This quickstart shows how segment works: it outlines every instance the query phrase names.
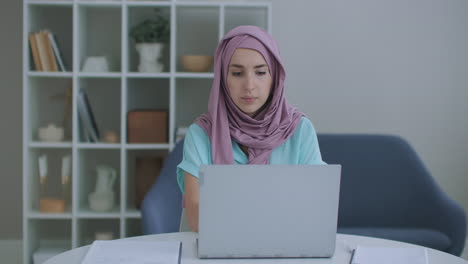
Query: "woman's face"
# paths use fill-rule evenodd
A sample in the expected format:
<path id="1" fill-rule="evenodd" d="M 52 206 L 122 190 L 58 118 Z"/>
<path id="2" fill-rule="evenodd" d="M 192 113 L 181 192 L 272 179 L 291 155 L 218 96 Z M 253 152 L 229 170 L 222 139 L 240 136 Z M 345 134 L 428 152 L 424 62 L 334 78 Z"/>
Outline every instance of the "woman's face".
<path id="1" fill-rule="evenodd" d="M 262 110 L 269 97 L 272 85 L 272 77 L 270 73 L 268 65 L 262 55 L 256 50 L 241 48 L 237 48 L 233 54 L 230 63 L 228 67 L 227 84 L 230 96 L 239 109 L 251 117 L 253 117 Z"/>

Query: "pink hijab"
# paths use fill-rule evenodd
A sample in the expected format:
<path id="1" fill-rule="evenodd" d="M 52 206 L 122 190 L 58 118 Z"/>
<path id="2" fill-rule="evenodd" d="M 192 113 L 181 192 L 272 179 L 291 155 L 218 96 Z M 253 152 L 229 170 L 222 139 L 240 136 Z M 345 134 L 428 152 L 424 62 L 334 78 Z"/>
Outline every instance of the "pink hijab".
<path id="1" fill-rule="evenodd" d="M 256 26 L 239 26 L 228 32 L 220 42 L 215 52 L 214 71 L 214 78 L 210 94 L 207 113 L 199 117 L 195 122 L 202 127 L 209 137 L 211 143 L 212 157 L 213 164 L 234 164 L 233 153 L 231 139 L 242 145 L 248 147 L 249 164 L 268 164 L 273 149 L 284 143 L 294 132 L 298 125 L 303 114 L 287 103 L 284 90 L 285 72 L 276 42 L 269 33 Z M 270 97 L 265 108 L 253 118 L 244 113 L 238 108 L 230 97 L 226 83 L 229 63 L 234 52 L 237 48 L 246 48 L 255 50 L 262 54 L 269 67 L 273 80 L 273 85 Z"/>

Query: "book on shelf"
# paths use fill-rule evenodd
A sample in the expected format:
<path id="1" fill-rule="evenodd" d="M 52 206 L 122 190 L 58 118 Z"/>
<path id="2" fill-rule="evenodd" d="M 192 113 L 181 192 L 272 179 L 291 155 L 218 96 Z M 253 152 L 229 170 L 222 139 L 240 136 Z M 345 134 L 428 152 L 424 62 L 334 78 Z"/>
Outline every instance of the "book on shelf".
<path id="1" fill-rule="evenodd" d="M 63 58 L 63 56 L 57 40 L 56 34 L 49 32 L 48 36 L 52 46 L 57 64 L 58 64 L 59 68 L 60 71 L 65 72 L 67 69 L 67 67 Z"/>
<path id="2" fill-rule="evenodd" d="M 32 55 L 34 64 L 34 70 L 39 71 L 66 71 L 66 65 L 64 61 L 62 53 L 57 41 L 56 35 L 48 30 L 42 30 L 38 32 L 32 32 L 29 37 L 31 50 Z"/>
<path id="3" fill-rule="evenodd" d="M 41 71 L 50 71 L 50 65 L 48 61 L 46 46 L 45 40 L 40 32 L 36 33 L 34 33 L 34 37 L 35 37 L 38 50 L 40 63 L 41 67 Z"/>
<path id="4" fill-rule="evenodd" d="M 77 103 L 78 111 L 81 122 L 81 126 L 83 134 L 85 141 L 90 142 L 98 142 L 100 137 L 99 129 L 95 120 L 93 112 L 86 93 L 82 88 L 79 91 Z"/>
<path id="5" fill-rule="evenodd" d="M 41 35 L 42 33 L 42 37 L 45 44 L 46 50 L 46 54 L 49 65 L 49 66 L 48 70 L 51 71 L 55 72 L 58 71 L 58 67 L 55 58 L 51 42 L 49 38 L 49 36 L 50 32 L 48 30 L 45 30 L 40 32 Z"/>
<path id="6" fill-rule="evenodd" d="M 33 58 L 34 65 L 34 69 L 37 71 L 42 71 L 41 60 L 40 61 L 38 46 L 35 34 L 37 33 L 30 33 L 29 36 L 29 40 L 32 58 Z"/>

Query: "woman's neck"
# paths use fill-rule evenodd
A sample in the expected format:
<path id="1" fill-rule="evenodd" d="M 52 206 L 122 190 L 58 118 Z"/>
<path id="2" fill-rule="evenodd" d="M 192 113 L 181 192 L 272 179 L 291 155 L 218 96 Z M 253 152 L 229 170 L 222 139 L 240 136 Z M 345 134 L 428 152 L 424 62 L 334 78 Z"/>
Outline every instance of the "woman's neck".
<path id="1" fill-rule="evenodd" d="M 248 147 L 244 146 L 245 145 L 240 145 L 241 150 L 244 152 L 247 157 L 249 156 L 248 153 Z"/>

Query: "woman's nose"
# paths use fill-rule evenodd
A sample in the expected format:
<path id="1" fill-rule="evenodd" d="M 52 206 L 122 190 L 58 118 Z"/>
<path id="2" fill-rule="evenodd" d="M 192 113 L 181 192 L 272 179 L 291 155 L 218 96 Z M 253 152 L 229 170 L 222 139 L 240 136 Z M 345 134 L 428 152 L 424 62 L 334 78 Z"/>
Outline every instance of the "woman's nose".
<path id="1" fill-rule="evenodd" d="M 255 81 L 253 77 L 253 76 L 250 75 L 250 74 L 246 76 L 245 85 L 245 89 L 248 90 L 253 90 L 255 86 Z"/>

